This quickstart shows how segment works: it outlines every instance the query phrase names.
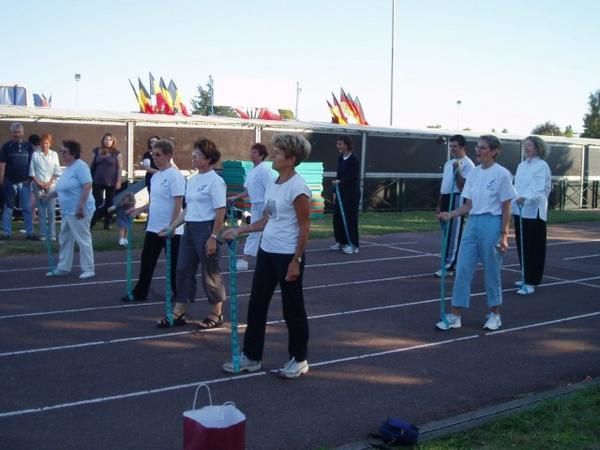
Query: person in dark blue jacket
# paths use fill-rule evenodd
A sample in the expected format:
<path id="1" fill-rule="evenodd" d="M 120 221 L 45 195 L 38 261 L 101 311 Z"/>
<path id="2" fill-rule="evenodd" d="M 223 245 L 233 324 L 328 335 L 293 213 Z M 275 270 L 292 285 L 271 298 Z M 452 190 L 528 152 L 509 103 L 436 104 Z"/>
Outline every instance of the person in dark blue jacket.
<path id="1" fill-rule="evenodd" d="M 341 204 L 345 217 L 348 230 L 347 235 L 344 225 L 340 203 L 340 199 L 334 197 L 334 210 L 333 219 L 334 235 L 336 243 L 329 248 L 332 250 L 340 250 L 346 254 L 358 253 L 359 243 L 358 221 L 360 197 L 360 164 L 358 159 L 352 152 L 352 141 L 350 137 L 346 136 L 341 136 L 337 138 L 336 147 L 339 153 L 337 174 L 336 179 L 331 183 L 338 185 L 341 199 Z"/>

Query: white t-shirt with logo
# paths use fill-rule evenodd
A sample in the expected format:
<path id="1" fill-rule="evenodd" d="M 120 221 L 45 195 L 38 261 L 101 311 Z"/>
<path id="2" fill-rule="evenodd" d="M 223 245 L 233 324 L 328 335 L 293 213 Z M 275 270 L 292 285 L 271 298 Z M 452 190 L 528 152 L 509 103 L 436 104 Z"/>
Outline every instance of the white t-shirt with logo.
<path id="1" fill-rule="evenodd" d="M 274 174 L 271 169 L 271 162 L 267 162 L 263 161 L 251 169 L 248 173 L 244 186 L 247 190 L 250 201 L 252 204 L 264 202 L 264 197 L 267 186 L 274 182 Z"/>
<path id="2" fill-rule="evenodd" d="M 502 215 L 502 202 L 516 198 L 517 194 L 512 182 L 512 177 L 509 171 L 498 163 L 494 163 L 493 165 L 485 169 L 480 164 L 472 170 L 467 179 L 461 196 L 472 201 L 472 208 L 469 214 L 474 215 L 485 214 L 498 215 Z"/>
<path id="3" fill-rule="evenodd" d="M 188 178 L 185 195 L 186 205 L 185 222 L 201 222 L 214 220 L 216 215 L 215 210 L 226 206 L 226 185 L 223 179 L 213 169 L 205 173 L 196 174 Z"/>
<path id="4" fill-rule="evenodd" d="M 298 174 L 296 174 L 283 184 L 272 183 L 267 186 L 265 194 L 265 210 L 269 215 L 269 219 L 263 232 L 260 246 L 262 250 L 270 253 L 283 254 L 294 254 L 296 250 L 299 234 L 299 224 L 294 206 L 294 202 L 298 196 L 305 195 L 310 201 L 311 193 L 304 179 Z"/>
<path id="5" fill-rule="evenodd" d="M 459 161 L 459 172 L 463 178 L 467 179 L 469 174 L 475 166 L 471 159 L 466 156 L 462 158 L 451 159 L 446 162 L 443 169 L 443 175 L 440 192 L 442 194 L 460 193 L 461 192 L 457 184 L 454 175 L 454 167 L 453 165 L 455 161 Z"/>
<path id="6" fill-rule="evenodd" d="M 171 167 L 153 174 L 152 183 L 152 188 L 150 196 L 150 202 L 149 215 L 146 229 L 151 232 L 158 233 L 167 227 L 171 222 L 175 205 L 174 197 L 183 197 L 185 194 L 185 188 L 186 182 L 184 177 L 175 167 Z M 175 234 L 183 234 L 183 227 L 180 226 L 175 230 Z"/>

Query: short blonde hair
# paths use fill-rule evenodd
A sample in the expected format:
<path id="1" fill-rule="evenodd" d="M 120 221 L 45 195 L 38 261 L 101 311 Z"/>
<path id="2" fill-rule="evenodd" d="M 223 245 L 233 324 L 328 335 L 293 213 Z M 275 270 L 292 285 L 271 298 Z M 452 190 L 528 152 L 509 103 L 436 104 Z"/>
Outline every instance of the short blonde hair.
<path id="1" fill-rule="evenodd" d="M 546 159 L 545 158 L 548 152 L 548 148 L 547 145 L 543 139 L 537 136 L 528 136 L 524 141 L 524 142 L 529 141 L 533 144 L 536 150 L 537 156 L 542 159 Z"/>
<path id="2" fill-rule="evenodd" d="M 296 134 L 285 134 L 275 134 L 272 139 L 272 145 L 283 151 L 286 157 L 286 158 L 295 157 L 295 166 L 298 165 L 308 157 L 311 151 L 311 144 L 302 135 Z"/>

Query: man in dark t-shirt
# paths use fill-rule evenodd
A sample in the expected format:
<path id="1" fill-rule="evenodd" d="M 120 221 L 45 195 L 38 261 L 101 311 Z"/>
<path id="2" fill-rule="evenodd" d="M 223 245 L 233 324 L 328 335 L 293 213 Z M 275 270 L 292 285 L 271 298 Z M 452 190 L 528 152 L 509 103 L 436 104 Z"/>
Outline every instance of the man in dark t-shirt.
<path id="1" fill-rule="evenodd" d="M 5 206 L 2 215 L 2 221 L 3 233 L 0 239 L 9 239 L 12 232 L 12 219 L 17 197 L 18 196 L 24 219 L 27 239 L 36 240 L 40 239 L 33 232 L 31 201 L 31 180 L 29 172 L 33 149 L 31 145 L 23 139 L 24 133 L 23 125 L 19 123 L 12 123 L 11 128 L 12 139 L 4 144 L 0 150 L 0 187 L 3 191 Z"/>

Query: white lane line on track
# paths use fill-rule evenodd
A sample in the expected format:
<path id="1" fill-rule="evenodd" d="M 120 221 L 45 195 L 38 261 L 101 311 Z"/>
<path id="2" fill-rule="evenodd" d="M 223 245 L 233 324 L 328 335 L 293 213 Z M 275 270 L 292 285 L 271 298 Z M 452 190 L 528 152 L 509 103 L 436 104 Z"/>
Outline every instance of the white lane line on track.
<path id="1" fill-rule="evenodd" d="M 421 252 L 417 255 L 364 259 L 358 260 L 340 261 L 329 263 L 307 264 L 305 265 L 305 269 L 310 268 L 327 267 L 340 266 L 351 264 L 358 264 L 378 262 L 385 262 L 428 257 L 432 255 Z M 126 283 L 125 279 L 116 279 L 111 280 L 86 282 L 66 283 L 61 284 L 6 288 L 0 289 L 0 292 L 14 292 L 69 287 L 89 286 L 119 283 Z M 152 280 L 164 280 L 165 276 L 155 276 Z M 253 273 L 254 270 L 239 271 L 238 273 Z M 229 274 L 228 270 L 220 273 L 224 275 Z"/>
<path id="2" fill-rule="evenodd" d="M 361 241 L 361 248 L 382 247 L 387 247 L 390 245 L 398 246 L 399 245 L 414 245 L 420 243 L 417 241 L 404 241 L 387 244 Z M 0 269 L 0 273 L 28 272 L 33 271 L 47 271 L 49 267 L 45 266 L 39 267 L 4 269 Z M 123 261 L 112 262 L 96 263 L 96 267 L 125 265 L 127 263 Z M 323 248 L 306 249 L 305 253 L 328 252 L 335 253 L 328 247 Z M 141 260 L 133 260 L 131 264 L 139 264 Z M 157 262 L 164 263 L 165 259 L 160 258 Z M 78 265 L 71 266 L 75 269 L 81 267 Z M 222 255 L 221 258 L 228 258 L 228 255 Z"/>
<path id="3" fill-rule="evenodd" d="M 166 333 L 155 335 L 138 336 L 99 341 L 94 341 L 86 343 L 72 344 L 52 347 L 31 349 L 0 353 L 0 358 L 36 353 L 75 349 L 79 348 L 130 342 L 172 337 L 195 333 L 192 330 L 172 333 Z M 439 303 L 441 298 L 432 298 L 434 299 L 418 300 L 411 302 L 391 304 L 331 313 L 309 316 L 307 320 L 313 320 L 337 317 L 364 313 L 416 306 L 432 303 Z M 553 286 L 577 283 L 580 280 L 564 280 L 566 281 L 548 283 L 539 286 Z M 267 325 L 283 324 L 284 320 L 267 321 Z M 486 295 L 485 291 L 471 294 L 471 297 L 477 297 Z M 517 290 L 516 288 L 503 289 L 503 292 L 509 292 Z M 600 279 L 600 276 L 596 277 L 588 278 L 582 280 Z M 226 328 L 214 329 L 215 332 L 225 330 Z M 323 285 L 324 288 L 337 286 L 335 285 Z M 244 329 L 246 325 L 239 325 L 238 329 Z M 320 288 L 315 286 L 314 288 Z"/>
<path id="4" fill-rule="evenodd" d="M 200 384 L 214 384 L 232 381 L 236 381 L 254 377 L 263 376 L 269 373 L 277 372 L 277 370 L 262 371 L 249 374 L 230 376 L 208 380 L 203 380 L 192 383 L 182 384 L 153 389 L 139 391 L 123 394 L 89 399 L 47 406 L 4 412 L 0 413 L 0 418 L 10 417 L 28 414 L 47 412 L 52 410 L 68 408 L 131 398 L 184 389 L 198 386 Z M 473 335 L 463 337 L 405 347 L 374 353 L 370 353 L 332 360 L 311 363 L 311 367 L 319 367 L 346 362 L 388 355 L 391 354 L 451 344 L 452 343 L 474 339 L 480 337 L 480 335 Z"/>
<path id="5" fill-rule="evenodd" d="M 49 411 L 112 401 L 161 393 L 195 387 L 200 384 L 214 384 L 232 381 L 236 381 L 264 375 L 277 371 L 271 370 L 247 374 L 218 378 L 210 380 L 203 380 L 191 383 L 168 386 L 160 388 L 139 391 L 111 396 L 101 397 L 41 407 L 10 411 L 0 413 L 0 418 L 10 417 L 45 412 Z M 518 327 L 480 334 L 471 335 L 458 338 L 426 343 L 378 352 L 373 352 L 309 364 L 313 368 L 367 359 L 415 350 L 431 348 L 484 337 L 497 334 L 503 334 L 576 320 L 592 317 L 600 315 L 600 310 L 589 314 L 566 317 L 557 320 L 540 322 Z"/>
<path id="6" fill-rule="evenodd" d="M 600 256 L 600 253 L 596 253 L 598 254 L 585 255 L 572 257 L 567 257 L 561 258 L 564 260 L 573 260 L 591 258 Z"/>

